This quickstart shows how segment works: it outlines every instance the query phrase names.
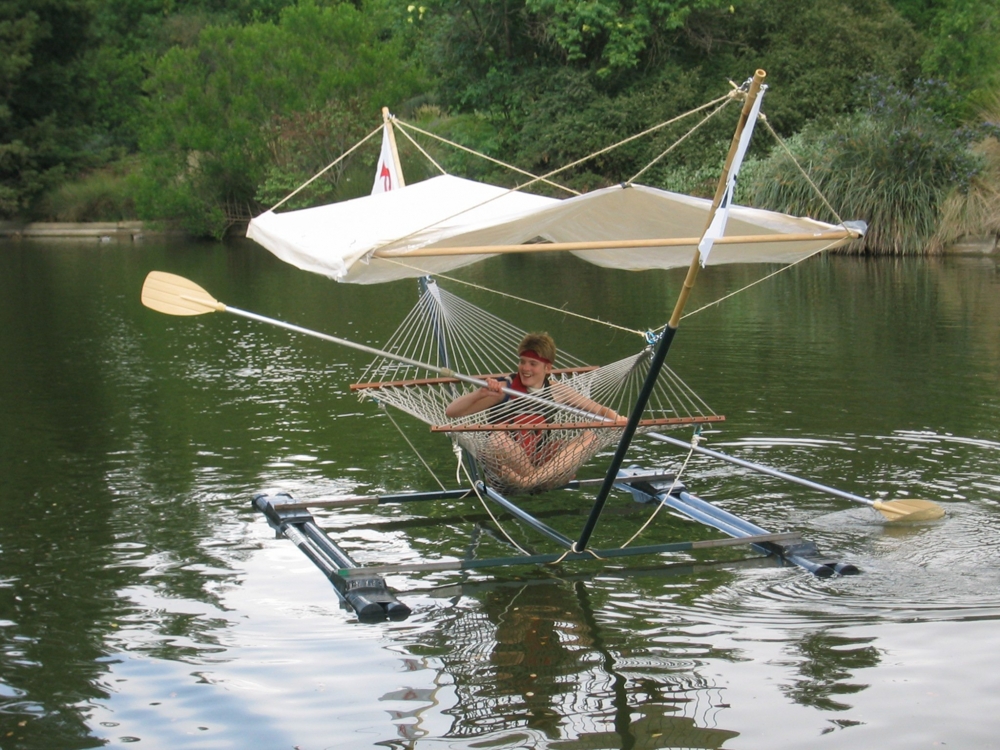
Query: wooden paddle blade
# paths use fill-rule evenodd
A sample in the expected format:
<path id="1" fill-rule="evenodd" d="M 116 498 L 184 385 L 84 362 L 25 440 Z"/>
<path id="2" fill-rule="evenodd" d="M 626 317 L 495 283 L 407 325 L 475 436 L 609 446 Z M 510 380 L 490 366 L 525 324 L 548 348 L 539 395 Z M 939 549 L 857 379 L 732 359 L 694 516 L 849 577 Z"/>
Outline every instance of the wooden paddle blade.
<path id="1" fill-rule="evenodd" d="M 202 287 L 183 277 L 164 272 L 152 271 L 146 277 L 141 294 L 142 304 L 161 313 L 177 316 L 189 316 L 225 310 L 225 306 L 213 298 Z"/>
<path id="2" fill-rule="evenodd" d="M 875 501 L 873 507 L 877 510 L 890 522 L 899 521 L 925 521 L 939 519 L 945 515 L 944 509 L 930 501 L 918 499 L 902 499 L 887 501 Z"/>

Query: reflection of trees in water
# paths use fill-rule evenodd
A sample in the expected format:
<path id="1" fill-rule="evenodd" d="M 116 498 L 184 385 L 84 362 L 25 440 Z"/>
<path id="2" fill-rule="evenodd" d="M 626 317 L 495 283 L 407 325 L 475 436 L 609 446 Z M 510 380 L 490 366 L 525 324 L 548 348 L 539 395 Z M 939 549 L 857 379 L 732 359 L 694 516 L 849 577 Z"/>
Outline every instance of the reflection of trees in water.
<path id="1" fill-rule="evenodd" d="M 847 711 L 851 706 L 835 699 L 835 696 L 850 695 L 866 689 L 869 685 L 846 682 L 852 675 L 852 670 L 876 667 L 880 661 L 879 651 L 871 644 L 874 638 L 852 638 L 824 632 L 813 632 L 804 637 L 793 647 L 804 657 L 799 667 L 800 677 L 784 690 L 796 703 L 828 711 Z"/>
<path id="2" fill-rule="evenodd" d="M 441 672 L 451 678 L 455 705 L 442 711 L 451 717 L 451 727 L 441 740 L 476 737 L 497 747 L 528 741 L 534 746 L 556 748 L 718 748 L 737 733 L 713 728 L 720 693 L 696 673 L 690 659 L 673 660 L 648 654 L 634 655 L 614 651 L 605 643 L 602 628 L 595 619 L 584 583 L 498 587 L 483 595 L 480 609 L 454 609 L 454 618 L 435 627 L 433 650 L 440 654 Z M 418 723 L 398 727 L 411 740 L 427 734 L 419 725 L 421 712 L 437 700 L 438 687 L 411 697 L 425 705 L 404 715 L 417 717 Z M 408 699 L 397 692 L 385 698 Z"/>
<path id="3" fill-rule="evenodd" d="M 241 463 L 243 475 L 233 479 L 235 470 L 218 471 L 226 439 L 242 434 L 223 420 L 205 418 L 219 413 L 220 389 L 207 379 L 199 389 L 177 376 L 178 362 L 190 362 L 193 349 L 181 337 L 162 336 L 163 327 L 138 311 L 133 301 L 149 256 L 139 264 L 113 250 L 94 255 L 4 245 L 0 272 L 0 351 L 6 355 L 0 371 L 0 446 L 0 685 L 0 746 L 70 748 L 100 745 L 87 725 L 89 706 L 108 697 L 106 656 L 116 651 L 139 651 L 169 659 L 191 659 L 219 651 L 219 632 L 227 625 L 216 590 L 233 578 L 229 563 L 245 533 L 229 504 L 223 483 L 253 486 L 254 466 Z M 231 341 L 203 343 L 203 361 L 214 361 Z M 232 539 L 218 540 L 219 527 L 231 529 Z"/>

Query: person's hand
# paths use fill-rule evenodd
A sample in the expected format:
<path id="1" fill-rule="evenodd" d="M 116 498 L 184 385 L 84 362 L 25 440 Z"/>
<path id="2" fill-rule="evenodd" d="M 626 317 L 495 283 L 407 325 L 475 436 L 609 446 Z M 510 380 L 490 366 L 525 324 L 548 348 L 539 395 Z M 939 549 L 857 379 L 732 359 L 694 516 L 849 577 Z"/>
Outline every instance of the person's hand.
<path id="1" fill-rule="evenodd" d="M 490 391 L 496 393 L 501 393 L 504 386 L 504 382 L 493 378 L 487 378 L 486 382 L 487 384 L 486 388 Z"/>

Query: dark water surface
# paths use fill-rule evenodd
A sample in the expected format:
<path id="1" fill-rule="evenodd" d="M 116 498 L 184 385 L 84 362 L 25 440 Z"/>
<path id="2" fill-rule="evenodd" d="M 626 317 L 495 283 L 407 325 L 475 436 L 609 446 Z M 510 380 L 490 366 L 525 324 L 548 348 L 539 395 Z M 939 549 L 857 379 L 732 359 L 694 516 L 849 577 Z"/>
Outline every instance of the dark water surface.
<path id="1" fill-rule="evenodd" d="M 929 497 L 949 511 L 943 521 L 893 528 L 870 509 L 695 456 L 684 474 L 691 490 L 771 530 L 800 530 L 825 551 L 859 565 L 863 575 L 819 580 L 796 568 L 778 568 L 745 550 L 709 551 L 613 566 L 578 565 L 545 571 L 513 569 L 499 576 L 390 575 L 414 614 L 406 621 L 364 625 L 340 608 L 330 585 L 289 541 L 277 538 L 249 504 L 254 492 L 285 490 L 303 499 L 435 487 L 433 480 L 385 415 L 347 390 L 368 360 L 364 355 L 224 314 L 172 319 L 139 306 L 144 274 L 155 268 L 191 277 L 227 304 L 369 344 L 383 344 L 416 299 L 415 282 L 352 288 L 292 269 L 251 245 L 146 244 L 0 243 L 0 749 L 129 746 L 148 748 L 859 748 L 1000 748 L 1000 340 L 1000 262 L 992 257 L 907 260 L 814 259 L 684 321 L 669 361 L 726 421 L 707 445 L 872 498 Z M 598 270 L 567 257 L 495 260 L 460 272 L 462 278 L 640 329 L 666 322 L 683 273 L 626 274 Z M 392 562 L 462 553 L 474 542 L 483 557 L 506 553 L 499 540 L 475 530 L 484 510 L 466 500 L 421 508 L 396 507 L 316 513 L 359 562 Z M 442 281 L 443 285 L 525 328 L 550 330 L 565 349 L 592 362 L 611 361 L 642 346 L 638 338 Z M 704 271 L 688 309 L 693 310 L 774 270 L 757 266 Z M 624 496 L 614 495 L 594 541 L 607 546 L 628 537 L 649 514 Z M 453 485 L 454 460 L 447 440 L 402 417 L 399 423 L 438 476 Z M 649 535 L 659 541 L 712 538 L 719 534 L 662 513 Z M 648 465 L 678 466 L 684 453 L 641 438 L 631 456 Z M 585 492 L 529 499 L 536 510 L 586 508 Z M 583 520 L 571 514 L 550 521 L 573 536 Z M 581 474 L 599 476 L 600 460 Z"/>

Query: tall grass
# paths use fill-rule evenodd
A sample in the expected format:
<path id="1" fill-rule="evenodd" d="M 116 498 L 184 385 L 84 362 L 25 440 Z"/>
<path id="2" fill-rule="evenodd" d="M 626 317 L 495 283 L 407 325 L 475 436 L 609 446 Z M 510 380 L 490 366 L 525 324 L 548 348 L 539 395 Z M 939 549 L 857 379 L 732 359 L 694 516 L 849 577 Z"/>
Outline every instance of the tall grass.
<path id="1" fill-rule="evenodd" d="M 33 219 L 44 221 L 69 222 L 111 222 L 137 219 L 130 174 L 134 171 L 134 163 L 127 160 L 82 176 L 76 180 L 64 183 L 44 196 L 37 207 Z"/>
<path id="2" fill-rule="evenodd" d="M 996 212 L 990 225 L 991 205 L 995 210 L 1000 171 L 987 168 L 991 151 L 971 147 L 976 129 L 954 127 L 934 114 L 918 94 L 905 93 L 890 86 L 872 90 L 868 109 L 838 118 L 825 126 L 812 124 L 786 144 L 842 219 L 864 219 L 870 226 L 865 237 L 844 248 L 846 252 L 897 255 L 939 251 L 946 242 L 964 234 L 983 233 L 991 225 L 996 232 Z M 753 205 L 830 221 L 837 220 L 783 149 L 776 149 L 771 157 L 751 171 L 747 195 Z"/>
<path id="3" fill-rule="evenodd" d="M 980 161 L 981 169 L 971 182 L 967 190 L 953 189 L 946 198 L 941 209 L 941 219 L 933 240 L 935 245 L 945 247 L 965 237 L 977 238 L 1000 235 L 1000 94 L 996 94 L 983 113 L 982 137 L 973 146 L 973 152 Z"/>

